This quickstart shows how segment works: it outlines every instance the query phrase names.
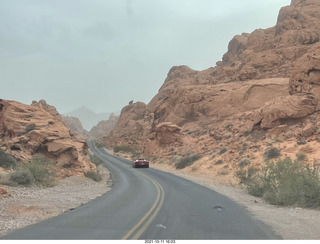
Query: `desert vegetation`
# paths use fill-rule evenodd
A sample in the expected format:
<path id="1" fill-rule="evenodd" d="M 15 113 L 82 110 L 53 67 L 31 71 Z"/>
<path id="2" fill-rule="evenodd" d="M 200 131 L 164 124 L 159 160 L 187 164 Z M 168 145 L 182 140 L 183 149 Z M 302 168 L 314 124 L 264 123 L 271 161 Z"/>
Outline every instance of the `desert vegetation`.
<path id="1" fill-rule="evenodd" d="M 97 182 L 101 181 L 102 179 L 101 174 L 100 176 L 99 172 L 92 171 L 89 171 L 85 172 L 85 175 L 86 177 L 91 179 Z"/>
<path id="2" fill-rule="evenodd" d="M 54 164 L 45 157 L 41 155 L 35 155 L 32 159 L 26 162 L 20 163 L 15 166 L 13 171 L 7 174 L 2 174 L 0 177 L 0 183 L 6 185 L 16 186 L 20 185 L 29 186 L 34 184 L 41 187 L 50 187 L 55 185 L 55 181 L 56 171 Z"/>
<path id="3" fill-rule="evenodd" d="M 197 154 L 190 154 L 188 155 L 183 157 L 178 160 L 175 164 L 176 169 L 182 169 L 193 164 L 196 161 L 201 158 L 201 156 Z"/>
<path id="4" fill-rule="evenodd" d="M 89 154 L 89 160 L 96 165 L 97 169 L 97 171 L 90 170 L 90 171 L 85 172 L 85 176 L 97 182 L 101 181 L 102 179 L 101 173 L 100 175 L 98 167 L 104 162 L 100 158 L 93 154 Z"/>
<path id="5" fill-rule="evenodd" d="M 282 160 L 272 161 L 268 161 L 264 167 L 259 171 L 252 167 L 246 168 L 248 169 L 240 168 L 235 175 L 239 180 L 242 183 L 247 187 L 249 194 L 258 197 L 260 197 L 271 204 L 282 206 L 290 206 L 295 205 L 303 207 L 317 208 L 320 207 L 320 167 L 315 162 L 312 166 L 302 163 L 302 156 L 293 162 L 289 157 Z"/>
<path id="6" fill-rule="evenodd" d="M 89 156 L 89 160 L 97 166 L 101 165 L 103 162 L 100 158 L 93 154 L 90 154 Z"/>
<path id="7" fill-rule="evenodd" d="M 137 159 L 142 154 L 140 150 L 137 150 L 128 146 L 124 145 L 117 145 L 119 146 L 114 146 L 113 149 L 114 153 L 122 153 L 130 155 L 131 159 Z"/>
<path id="8" fill-rule="evenodd" d="M 0 167 L 1 167 L 5 169 L 12 169 L 16 167 L 16 161 L 14 157 L 4 151 L 0 149 Z"/>

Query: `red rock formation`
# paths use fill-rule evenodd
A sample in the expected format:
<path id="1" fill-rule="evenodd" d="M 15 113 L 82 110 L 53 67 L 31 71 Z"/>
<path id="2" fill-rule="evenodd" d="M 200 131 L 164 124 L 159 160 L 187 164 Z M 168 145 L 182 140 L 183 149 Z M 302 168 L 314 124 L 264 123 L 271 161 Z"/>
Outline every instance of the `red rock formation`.
<path id="1" fill-rule="evenodd" d="M 83 140 L 90 139 L 90 135 L 89 134 L 85 129 L 83 129 L 81 121 L 78 118 L 70 116 L 63 116 L 62 114 L 62 121 L 71 129 L 72 133 L 73 136 L 79 140 Z"/>
<path id="2" fill-rule="evenodd" d="M 109 118 L 108 120 L 103 120 L 101 121 L 95 126 L 90 130 L 90 135 L 94 138 L 99 139 L 108 136 L 111 131 L 115 126 L 117 123 L 119 119 L 119 116 L 118 116 L 113 113 L 112 113 Z"/>
<path id="3" fill-rule="evenodd" d="M 293 0 L 290 6 L 285 7 L 280 10 L 276 26 L 264 30 L 260 29 L 250 34 L 246 33 L 235 36 L 229 43 L 228 50 L 216 67 L 201 71 L 195 71 L 186 66 L 176 66 L 170 70 L 164 83 L 155 96 L 148 105 L 140 103 L 131 104 L 123 109 L 118 123 L 105 142 L 111 145 L 121 144 L 128 145 L 144 151 L 145 155 L 155 155 L 161 157 L 172 154 L 183 155 L 186 150 L 202 154 L 211 153 L 222 147 L 228 148 L 227 152 L 219 156 L 221 160 L 226 161 L 236 169 L 236 161 L 245 156 L 258 158 L 257 166 L 261 165 L 264 156 L 260 154 L 267 144 L 265 140 L 289 141 L 293 143 L 299 140 L 304 140 L 320 142 L 319 126 L 320 92 L 320 44 L 319 40 L 320 32 L 320 0 Z M 286 155 L 297 151 L 296 147 L 284 150 Z M 180 128 L 171 132 L 170 128 Z M 207 167 L 212 168 L 211 162 Z M 289 146 L 283 144 L 284 149 Z"/>
<path id="4" fill-rule="evenodd" d="M 147 128 L 151 125 L 152 119 L 153 121 L 152 115 L 145 104 L 141 102 L 134 103 L 130 101 L 130 104 L 123 108 L 121 112 L 120 118 L 115 127 L 103 141 L 112 147 L 116 145 L 127 145 L 131 147 L 136 149 L 141 148 L 141 142 L 143 142 L 148 135 L 149 132 Z"/>
<path id="5" fill-rule="evenodd" d="M 4 100 L 0 99 L 0 135 L 2 139 L 1 148 L 7 151 L 17 159 L 23 161 L 30 159 L 34 153 L 40 153 L 55 161 L 60 172 L 60 176 L 63 177 L 74 175 L 83 175 L 87 170 L 95 169 L 95 165 L 88 161 L 85 155 L 88 153 L 88 147 L 85 141 L 81 141 L 74 138 L 70 133 L 70 129 L 61 121 L 60 117 L 55 108 L 46 104 L 43 100 L 38 103 L 33 102 L 33 105 L 25 105 L 15 101 Z"/>

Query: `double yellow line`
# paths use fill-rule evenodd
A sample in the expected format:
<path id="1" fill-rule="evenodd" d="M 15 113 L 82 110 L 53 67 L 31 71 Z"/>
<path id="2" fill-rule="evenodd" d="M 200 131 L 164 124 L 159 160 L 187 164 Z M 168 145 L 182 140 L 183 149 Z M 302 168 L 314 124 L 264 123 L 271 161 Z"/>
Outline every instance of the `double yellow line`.
<path id="1" fill-rule="evenodd" d="M 141 236 L 151 223 L 154 219 L 160 210 L 163 204 L 164 200 L 164 191 L 162 187 L 157 181 L 146 175 L 140 172 L 139 173 L 141 174 L 152 182 L 155 186 L 157 190 L 157 197 L 153 205 L 145 215 L 129 230 L 127 234 L 122 237 L 122 240 L 127 240 L 131 239 L 132 240 L 136 240 Z"/>

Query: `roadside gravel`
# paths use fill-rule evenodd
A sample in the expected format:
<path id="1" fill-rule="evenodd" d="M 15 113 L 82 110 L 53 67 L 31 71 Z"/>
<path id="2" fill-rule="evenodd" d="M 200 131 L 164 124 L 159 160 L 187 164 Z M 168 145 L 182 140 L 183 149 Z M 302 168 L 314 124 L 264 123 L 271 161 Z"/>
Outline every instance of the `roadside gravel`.
<path id="1" fill-rule="evenodd" d="M 6 197 L 0 198 L 0 236 L 3 236 L 13 230 L 21 228 L 28 225 L 36 223 L 42 220 L 56 216 L 66 211 L 73 209 L 98 197 L 110 190 L 112 183 L 109 171 L 102 165 L 99 166 L 99 171 L 102 176 L 102 180 L 97 182 L 85 177 L 72 176 L 59 181 L 58 185 L 50 188 L 40 188 L 35 186 L 27 187 L 12 187 L 6 186 L 5 188 L 11 193 L 11 197 Z"/>

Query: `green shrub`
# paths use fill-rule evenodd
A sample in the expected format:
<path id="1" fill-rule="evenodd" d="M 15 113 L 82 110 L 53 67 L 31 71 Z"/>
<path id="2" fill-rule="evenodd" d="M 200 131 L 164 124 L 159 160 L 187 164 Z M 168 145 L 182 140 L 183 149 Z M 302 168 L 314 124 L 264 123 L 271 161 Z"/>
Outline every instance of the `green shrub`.
<path id="1" fill-rule="evenodd" d="M 101 175 L 97 172 L 93 171 L 87 171 L 86 173 L 85 171 L 85 176 L 97 182 L 101 181 L 102 179 Z"/>
<path id="2" fill-rule="evenodd" d="M 28 124 L 26 127 L 25 132 L 27 133 L 28 132 L 36 129 L 36 125 L 34 124 Z"/>
<path id="3" fill-rule="evenodd" d="M 274 159 L 279 157 L 280 155 L 280 150 L 277 148 L 272 147 L 272 148 L 267 149 L 264 154 L 264 159 L 267 161 L 271 159 Z"/>
<path id="4" fill-rule="evenodd" d="M 132 160 L 139 158 L 141 156 L 142 152 L 138 150 L 136 150 L 128 146 L 122 145 L 118 146 L 114 146 L 113 151 L 116 153 L 120 152 L 130 155 Z"/>
<path id="5" fill-rule="evenodd" d="M 128 146 L 121 145 L 119 146 L 114 146 L 113 151 L 116 153 L 121 152 L 128 153 L 132 153 L 134 150 Z"/>
<path id="6" fill-rule="evenodd" d="M 100 142 L 95 142 L 95 146 L 98 148 L 102 148 L 105 147 L 105 144 Z"/>
<path id="7" fill-rule="evenodd" d="M 242 167 L 244 167 L 250 164 L 250 162 L 251 164 L 250 159 L 246 158 L 242 158 L 239 162 L 239 166 Z"/>
<path id="8" fill-rule="evenodd" d="M 298 140 L 297 145 L 303 145 L 308 144 L 304 141 L 299 141 Z"/>
<path id="9" fill-rule="evenodd" d="M 18 184 L 21 185 L 25 185 L 27 186 L 32 184 L 33 182 L 33 177 L 31 173 L 28 169 L 19 169 L 16 171 L 11 173 L 9 177 L 9 183 L 13 182 Z"/>
<path id="10" fill-rule="evenodd" d="M 104 162 L 100 159 L 100 158 L 95 155 L 89 155 L 89 160 L 97 166 L 98 166 Z"/>
<path id="11" fill-rule="evenodd" d="M 306 159 L 306 155 L 304 154 L 299 153 L 295 155 L 297 156 L 296 162 L 297 161 L 298 162 L 302 162 Z"/>
<path id="12" fill-rule="evenodd" d="M 227 149 L 226 148 L 222 148 L 219 152 L 218 154 L 221 155 L 227 151 Z"/>
<path id="13" fill-rule="evenodd" d="M 11 169 L 15 168 L 16 164 L 16 161 L 14 157 L 4 151 L 0 149 L 0 167 L 7 169 Z"/>
<path id="14" fill-rule="evenodd" d="M 264 191 L 264 187 L 261 180 L 259 179 L 261 178 L 257 178 L 254 180 L 254 184 L 253 182 L 247 182 L 247 189 L 249 194 L 256 197 L 263 197 Z"/>
<path id="15" fill-rule="evenodd" d="M 195 161 L 201 158 L 201 156 L 196 154 L 193 154 L 186 156 L 180 159 L 179 160 L 175 165 L 176 169 L 182 169 L 193 164 Z"/>
<path id="16" fill-rule="evenodd" d="M 40 186 L 48 187 L 53 186 L 55 182 L 56 171 L 51 161 L 50 161 L 45 157 L 41 155 L 35 155 L 29 162 L 25 163 L 21 166 L 22 169 L 29 170 L 33 178 L 34 183 Z"/>
<path id="17" fill-rule="evenodd" d="M 257 169 L 252 166 L 247 169 L 243 168 L 243 167 L 236 171 L 234 175 L 239 181 L 241 183 L 247 184 L 247 183 L 252 181 L 252 180 L 256 175 Z"/>
<path id="18" fill-rule="evenodd" d="M 219 159 L 220 160 L 216 161 L 215 165 L 219 165 L 223 164 L 223 160 Z"/>
<path id="19" fill-rule="evenodd" d="M 312 170 L 309 166 L 304 165 L 297 161 L 293 162 L 289 157 L 284 160 L 278 161 L 277 163 L 269 162 L 259 175 L 253 178 L 251 181 L 247 182 L 249 193 L 256 196 L 263 197 L 268 202 L 275 205 L 286 206 L 293 205 L 297 205 L 305 207 L 320 207 L 320 180 L 318 167 L 314 166 Z"/>

